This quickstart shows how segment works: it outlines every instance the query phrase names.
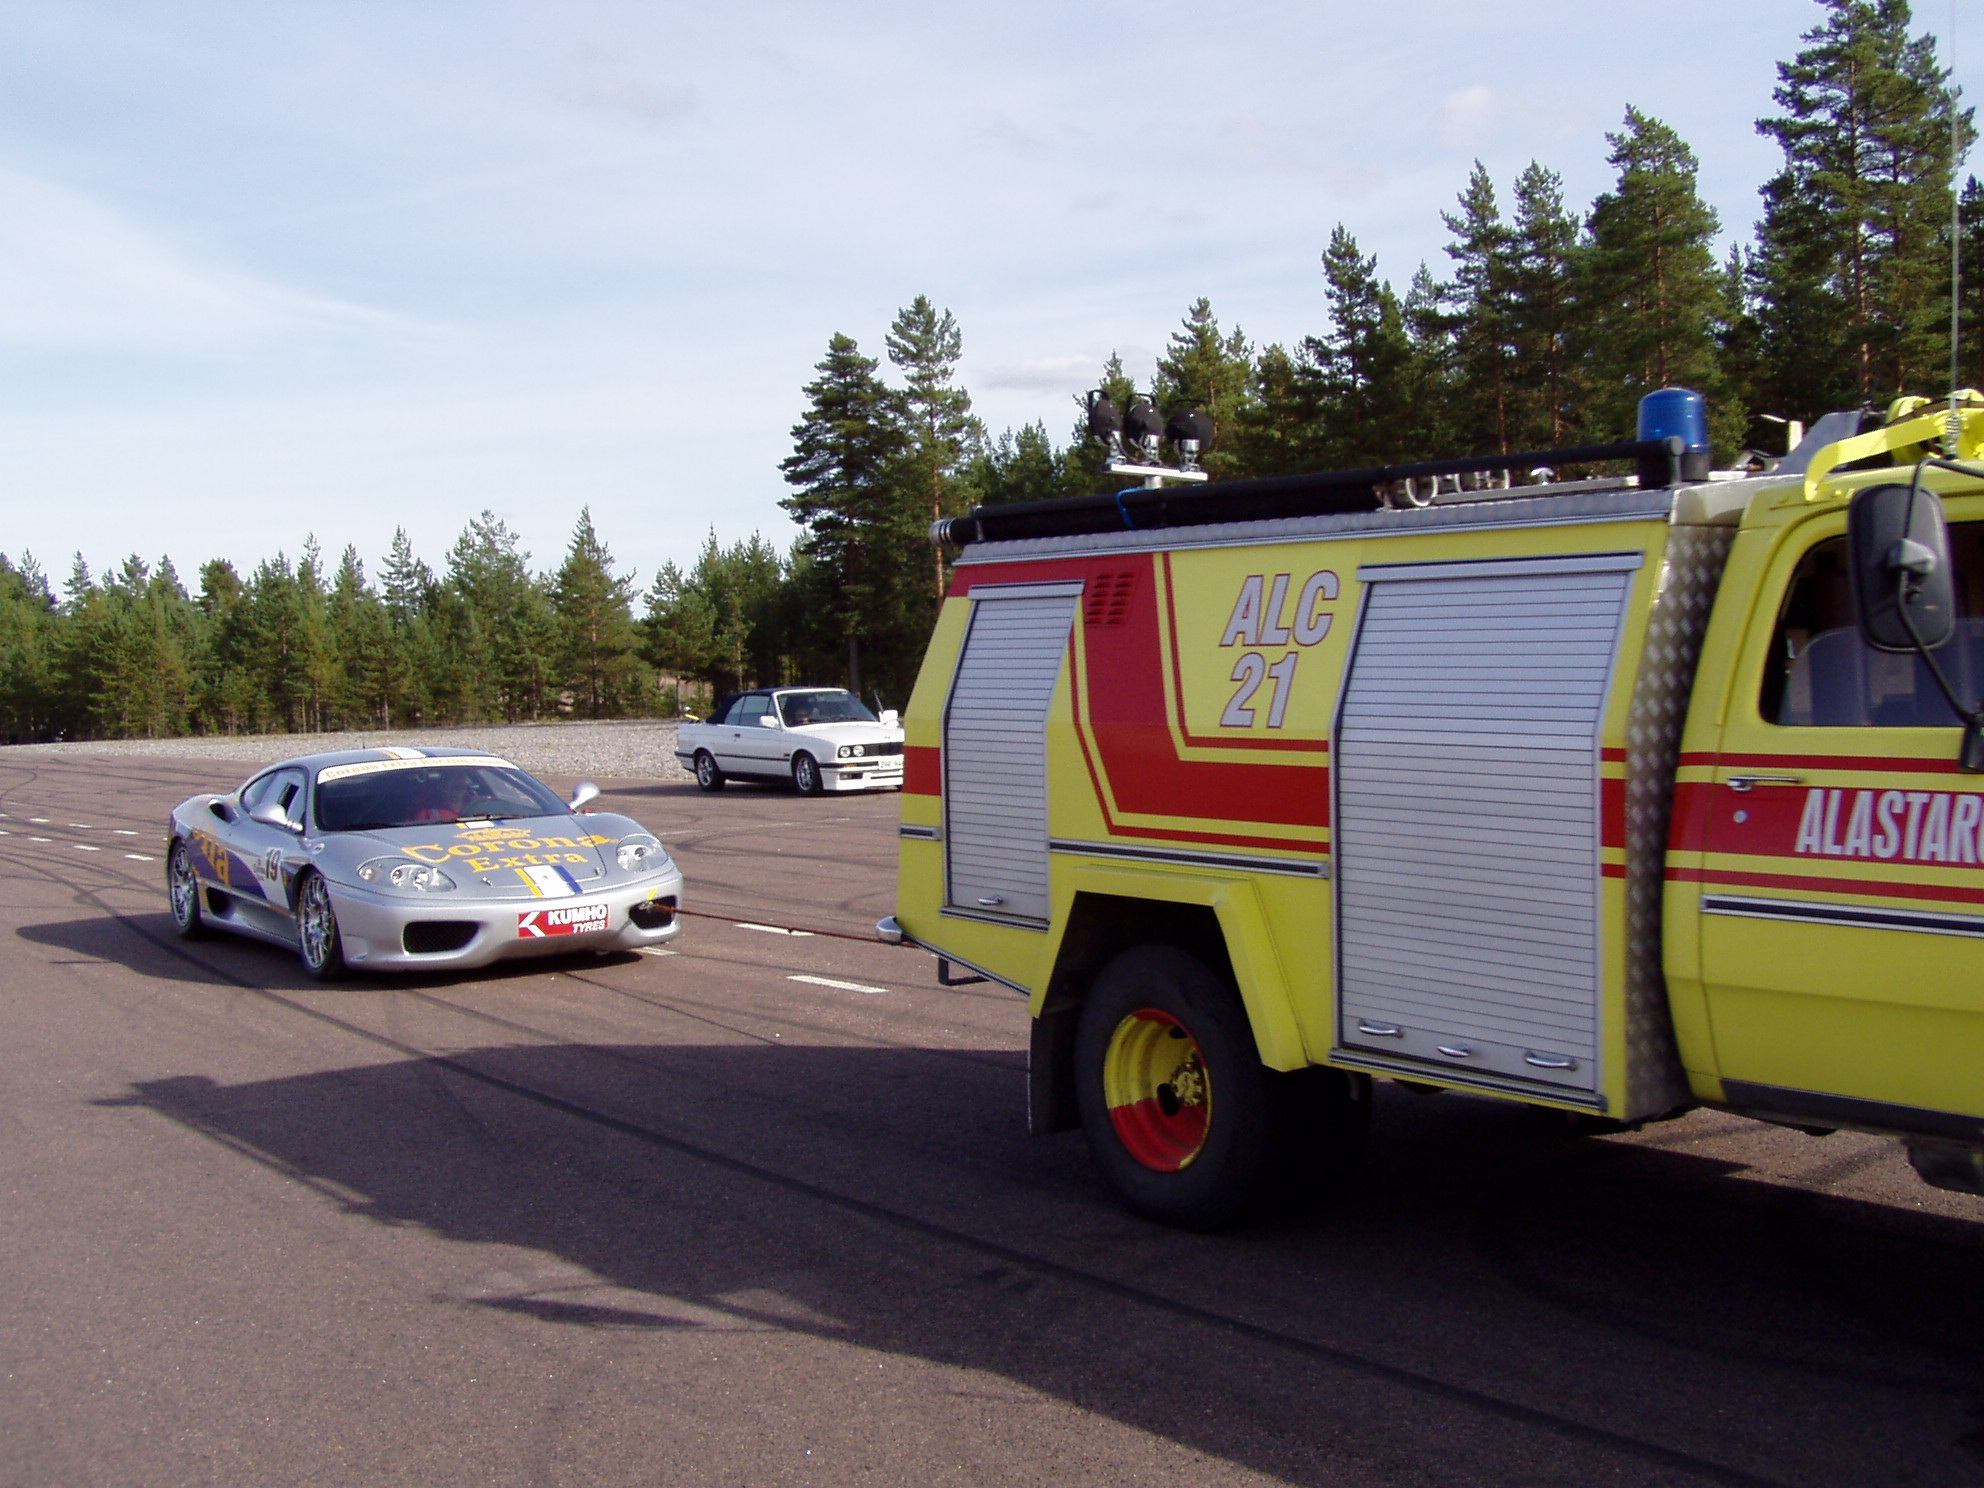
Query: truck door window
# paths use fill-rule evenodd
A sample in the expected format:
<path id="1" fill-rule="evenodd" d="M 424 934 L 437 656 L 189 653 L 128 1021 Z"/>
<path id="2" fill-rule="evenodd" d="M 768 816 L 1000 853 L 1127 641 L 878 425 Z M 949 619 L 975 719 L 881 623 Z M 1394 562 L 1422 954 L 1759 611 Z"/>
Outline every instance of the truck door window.
<path id="1" fill-rule="evenodd" d="M 1760 705 L 1765 721 L 1792 727 L 1956 727 L 1960 722 L 1919 656 L 1878 652 L 1864 643 L 1855 622 L 1844 535 L 1816 543 L 1798 563 L 1785 593 L 1765 670 Z M 1959 620 L 1956 635 L 1936 656 L 1960 696 L 1975 699 L 1984 680 L 1984 523 L 1952 523 L 1950 530 Z"/>

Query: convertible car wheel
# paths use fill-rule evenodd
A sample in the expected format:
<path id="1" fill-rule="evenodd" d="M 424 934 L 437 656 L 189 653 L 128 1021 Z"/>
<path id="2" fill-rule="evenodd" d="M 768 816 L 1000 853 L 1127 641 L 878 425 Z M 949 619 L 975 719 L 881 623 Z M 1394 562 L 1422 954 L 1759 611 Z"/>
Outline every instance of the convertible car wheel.
<path id="1" fill-rule="evenodd" d="M 698 751 L 694 758 L 694 770 L 696 781 L 700 789 L 710 792 L 721 790 L 726 782 L 726 776 L 718 767 L 712 755 L 707 751 Z"/>
<path id="2" fill-rule="evenodd" d="M 340 934 L 328 887 L 322 876 L 312 873 L 303 882 L 297 894 L 296 921 L 299 954 L 307 972 L 318 981 L 331 981 L 343 975 L 345 967 Z"/>
<path id="3" fill-rule="evenodd" d="M 183 842 L 175 841 L 168 856 L 167 879 L 170 907 L 177 934 L 184 939 L 199 939 L 207 933 L 201 902 L 202 891 L 192 867 L 189 850 Z"/>
<path id="4" fill-rule="evenodd" d="M 801 796 L 819 796 L 823 790 L 823 782 L 819 765 L 811 754 L 802 749 L 794 754 L 791 767 L 794 785 Z"/>

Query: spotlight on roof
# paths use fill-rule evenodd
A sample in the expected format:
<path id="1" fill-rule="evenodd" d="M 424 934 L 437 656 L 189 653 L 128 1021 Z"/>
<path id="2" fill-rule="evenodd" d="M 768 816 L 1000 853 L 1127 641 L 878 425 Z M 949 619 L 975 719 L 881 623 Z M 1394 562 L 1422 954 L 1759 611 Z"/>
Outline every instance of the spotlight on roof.
<path id="1" fill-rule="evenodd" d="M 1134 398 L 1124 418 L 1124 433 L 1126 441 L 1146 464 L 1157 463 L 1164 426 L 1163 420 L 1146 397 Z"/>
<path id="2" fill-rule="evenodd" d="M 1174 411 L 1165 427 L 1165 438 L 1178 451 L 1180 470 L 1199 470 L 1198 457 L 1212 441 L 1214 432 L 1213 420 L 1200 409 Z"/>
<path id="3" fill-rule="evenodd" d="M 1123 416 L 1108 396 L 1106 391 L 1099 389 L 1086 394 L 1088 434 L 1106 444 L 1111 461 L 1119 461 L 1125 457 L 1122 438 Z"/>

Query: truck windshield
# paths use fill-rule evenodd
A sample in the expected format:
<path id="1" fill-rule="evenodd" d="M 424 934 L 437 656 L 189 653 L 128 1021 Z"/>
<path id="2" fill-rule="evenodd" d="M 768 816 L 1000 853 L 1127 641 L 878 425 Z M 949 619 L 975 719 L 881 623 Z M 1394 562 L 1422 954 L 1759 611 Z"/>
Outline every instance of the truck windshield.
<path id="1" fill-rule="evenodd" d="M 857 698 L 843 689 L 780 693 L 777 700 L 782 720 L 787 727 L 800 727 L 812 724 L 863 722 L 877 722 L 876 716 Z"/>

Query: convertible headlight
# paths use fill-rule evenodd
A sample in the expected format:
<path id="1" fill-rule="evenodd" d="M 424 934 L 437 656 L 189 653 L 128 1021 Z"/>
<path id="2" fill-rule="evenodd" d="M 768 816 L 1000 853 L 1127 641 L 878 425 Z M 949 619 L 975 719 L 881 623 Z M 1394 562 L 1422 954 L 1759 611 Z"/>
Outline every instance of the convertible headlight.
<path id="1" fill-rule="evenodd" d="M 617 864 L 623 872 L 639 871 L 645 867 L 659 868 L 667 862 L 667 854 L 658 840 L 651 838 L 632 838 L 621 843 L 617 850 Z"/>
<path id="2" fill-rule="evenodd" d="M 866 745 L 840 745 L 837 752 L 839 758 L 853 758 L 864 757 L 867 752 Z"/>
<path id="3" fill-rule="evenodd" d="M 399 858 L 384 858 L 369 861 L 358 868 L 357 873 L 361 880 L 405 891 L 422 892 L 446 892 L 456 888 L 456 883 L 437 866 Z"/>

